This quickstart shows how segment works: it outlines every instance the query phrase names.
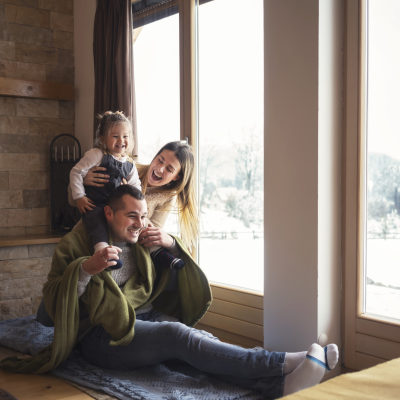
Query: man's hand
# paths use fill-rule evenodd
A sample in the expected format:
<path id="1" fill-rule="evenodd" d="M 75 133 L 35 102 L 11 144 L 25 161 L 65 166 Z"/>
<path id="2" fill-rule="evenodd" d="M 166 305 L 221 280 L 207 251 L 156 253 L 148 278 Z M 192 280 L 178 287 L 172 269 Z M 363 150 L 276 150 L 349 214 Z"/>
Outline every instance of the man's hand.
<path id="1" fill-rule="evenodd" d="M 81 214 L 86 213 L 86 209 L 90 211 L 95 207 L 95 205 L 90 199 L 85 196 L 84 196 L 81 198 L 76 200 L 77 206 Z"/>
<path id="2" fill-rule="evenodd" d="M 144 247 L 159 246 L 166 248 L 170 248 L 173 244 L 173 238 L 163 230 L 157 227 L 154 227 L 150 222 L 148 227 L 143 229 L 140 234 L 138 243 L 144 246 Z"/>
<path id="3" fill-rule="evenodd" d="M 104 183 L 110 182 L 109 181 L 109 175 L 97 172 L 95 171 L 106 171 L 107 169 L 103 167 L 97 166 L 91 168 L 83 179 L 84 186 L 85 185 L 93 186 L 98 187 L 105 187 Z"/>
<path id="4" fill-rule="evenodd" d="M 95 275 L 96 274 L 111 266 L 116 265 L 116 261 L 106 261 L 111 259 L 115 260 L 119 260 L 118 253 L 123 251 L 118 247 L 114 246 L 109 246 L 99 251 L 82 264 L 82 268 L 91 275 Z"/>

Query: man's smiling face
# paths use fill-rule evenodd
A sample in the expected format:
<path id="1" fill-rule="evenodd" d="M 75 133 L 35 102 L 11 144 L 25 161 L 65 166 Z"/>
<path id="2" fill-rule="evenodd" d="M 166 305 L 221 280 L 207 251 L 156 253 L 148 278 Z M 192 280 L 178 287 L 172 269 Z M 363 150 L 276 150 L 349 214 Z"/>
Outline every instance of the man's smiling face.
<path id="1" fill-rule="evenodd" d="M 121 207 L 115 212 L 108 206 L 105 207 L 105 214 L 112 236 L 114 242 L 123 242 L 136 243 L 140 234 L 140 230 L 144 227 L 147 214 L 147 206 L 145 200 L 138 200 L 126 193 L 121 199 Z"/>

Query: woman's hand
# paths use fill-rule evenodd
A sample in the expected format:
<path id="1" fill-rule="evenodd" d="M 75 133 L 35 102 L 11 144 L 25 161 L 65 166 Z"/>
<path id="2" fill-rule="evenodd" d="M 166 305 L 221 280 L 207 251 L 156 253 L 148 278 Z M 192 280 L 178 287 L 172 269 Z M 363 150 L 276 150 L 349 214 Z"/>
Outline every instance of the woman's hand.
<path id="1" fill-rule="evenodd" d="M 154 227 L 150 222 L 148 227 L 143 229 L 140 234 L 138 243 L 144 246 L 144 247 L 159 246 L 166 248 L 172 247 L 174 241 L 172 237 L 164 231 L 158 227 Z"/>
<path id="2" fill-rule="evenodd" d="M 95 171 L 104 171 L 107 169 L 99 166 L 95 166 L 90 169 L 86 175 L 83 180 L 84 185 L 100 187 L 104 187 L 104 183 L 106 183 L 110 181 L 106 178 L 109 178 L 109 175 L 100 173 L 96 173 Z"/>
<path id="3" fill-rule="evenodd" d="M 99 251 L 82 264 L 82 268 L 91 275 L 94 275 L 98 273 L 111 266 L 116 265 L 116 261 L 106 261 L 109 260 L 119 260 L 118 253 L 122 252 L 121 248 L 114 246 L 109 246 Z"/>
<path id="4" fill-rule="evenodd" d="M 81 214 L 86 213 L 86 209 L 90 211 L 95 207 L 95 205 L 88 197 L 84 196 L 83 197 L 76 200 L 76 203 L 78 208 L 81 213 Z"/>

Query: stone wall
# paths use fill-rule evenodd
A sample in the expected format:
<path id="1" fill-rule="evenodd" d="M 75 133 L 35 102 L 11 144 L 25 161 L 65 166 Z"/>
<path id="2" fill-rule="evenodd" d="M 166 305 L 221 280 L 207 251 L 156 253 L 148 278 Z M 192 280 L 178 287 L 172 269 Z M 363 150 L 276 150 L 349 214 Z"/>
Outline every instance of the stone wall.
<path id="1" fill-rule="evenodd" d="M 53 253 L 56 246 L 55 244 L 47 244 L 43 245 L 31 245 L 8 247 L 0 247 L 0 321 L 35 314 L 42 297 L 42 287 L 47 278 Z"/>
<path id="2" fill-rule="evenodd" d="M 11 236 L 27 234 L 40 234 L 49 232 L 49 145 L 54 136 L 64 133 L 74 134 L 74 103 L 70 102 L 21 98 L 0 97 L 0 236 Z M 74 84 L 74 43 L 73 0 L 0 0 L 0 76 L 9 78 Z"/>

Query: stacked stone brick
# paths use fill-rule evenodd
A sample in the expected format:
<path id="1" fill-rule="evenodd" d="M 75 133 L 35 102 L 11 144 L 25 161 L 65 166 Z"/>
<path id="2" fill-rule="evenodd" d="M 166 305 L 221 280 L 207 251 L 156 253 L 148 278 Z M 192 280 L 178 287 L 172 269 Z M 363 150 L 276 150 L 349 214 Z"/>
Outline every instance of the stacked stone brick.
<path id="1" fill-rule="evenodd" d="M 49 233 L 49 145 L 54 136 L 64 133 L 74 134 L 74 102 L 4 97 L 0 95 L 0 236 L 11 236 L 27 234 L 40 234 Z M 73 0 L 0 0 L 0 77 L 28 80 L 74 84 L 74 73 Z"/>
<path id="2" fill-rule="evenodd" d="M 54 244 L 46 244 L 44 245 L 32 245 L 8 247 L 0 247 L 0 321 L 8 319 L 15 318 L 35 314 L 38 306 L 42 297 L 42 288 L 48 274 L 53 253 L 56 245 Z"/>
<path id="3" fill-rule="evenodd" d="M 49 146 L 52 139 L 62 133 L 74 134 L 74 102 L 5 97 L 0 94 L 0 238 L 21 235 L 44 234 L 49 232 Z M 0 0 L 0 77 L 33 81 L 52 82 L 74 85 L 74 41 L 73 0 Z M 0 247 L 0 320 L 24 316 L 35 313 L 42 295 L 41 290 L 48 273 L 55 244 L 6 247 Z"/>

